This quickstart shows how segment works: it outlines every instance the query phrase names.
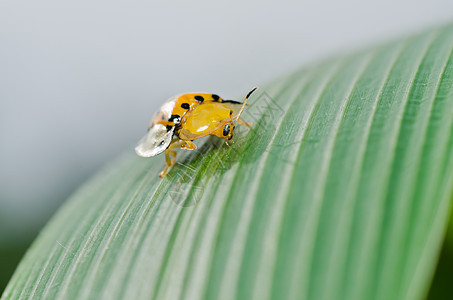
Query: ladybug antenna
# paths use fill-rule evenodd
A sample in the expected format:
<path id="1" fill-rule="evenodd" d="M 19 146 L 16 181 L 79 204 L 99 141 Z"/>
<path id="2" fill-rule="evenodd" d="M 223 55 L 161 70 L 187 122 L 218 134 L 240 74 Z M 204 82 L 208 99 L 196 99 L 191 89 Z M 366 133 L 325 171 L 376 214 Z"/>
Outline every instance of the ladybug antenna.
<path id="1" fill-rule="evenodd" d="M 236 123 L 243 111 L 245 106 L 248 99 L 255 90 L 257 90 L 257 87 L 254 87 L 246 96 L 243 103 L 242 102 L 242 106 L 239 112 L 234 120 L 235 124 Z"/>

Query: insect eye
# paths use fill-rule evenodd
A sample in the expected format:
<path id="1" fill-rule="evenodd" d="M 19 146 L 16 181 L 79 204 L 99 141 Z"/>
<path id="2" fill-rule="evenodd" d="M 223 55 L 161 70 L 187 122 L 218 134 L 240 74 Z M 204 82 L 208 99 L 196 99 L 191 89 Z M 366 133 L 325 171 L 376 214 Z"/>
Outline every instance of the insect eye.
<path id="1" fill-rule="evenodd" d="M 229 134 L 230 130 L 230 125 L 228 124 L 227 123 L 224 127 L 223 131 L 223 135 L 226 136 Z"/>
<path id="2" fill-rule="evenodd" d="M 164 145 L 164 141 L 162 141 L 159 143 L 159 147 L 160 146 Z"/>

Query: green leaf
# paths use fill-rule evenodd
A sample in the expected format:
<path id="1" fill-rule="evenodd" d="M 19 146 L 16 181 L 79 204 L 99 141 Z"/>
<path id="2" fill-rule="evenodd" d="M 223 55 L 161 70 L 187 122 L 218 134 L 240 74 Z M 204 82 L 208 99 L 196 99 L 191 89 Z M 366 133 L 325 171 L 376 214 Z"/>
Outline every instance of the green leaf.
<path id="1" fill-rule="evenodd" d="M 31 247 L 15 273 L 2 299 L 31 298 L 62 299 L 415 299 L 426 296 L 447 225 L 453 184 L 453 27 L 446 27 L 350 56 L 341 57 L 300 70 L 260 89 L 261 93 L 253 96 L 243 118 L 254 123 L 251 130 L 236 128 L 233 146 L 228 147 L 215 137 L 205 138 L 197 151 L 180 151 L 177 164 L 163 180 L 156 176 L 164 167 L 164 157 L 145 159 L 135 156 L 132 149 L 83 186 L 54 217 Z"/>

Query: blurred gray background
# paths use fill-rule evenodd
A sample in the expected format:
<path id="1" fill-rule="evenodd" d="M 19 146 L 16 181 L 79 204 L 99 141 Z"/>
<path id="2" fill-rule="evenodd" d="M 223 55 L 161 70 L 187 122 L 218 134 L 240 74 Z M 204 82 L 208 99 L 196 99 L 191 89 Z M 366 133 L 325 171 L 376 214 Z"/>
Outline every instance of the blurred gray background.
<path id="1" fill-rule="evenodd" d="M 160 103 L 172 95 L 186 91 L 202 91 L 215 92 L 226 98 L 242 97 L 252 86 L 259 85 L 302 65 L 337 52 L 343 52 L 453 21 L 453 0 L 301 1 L 273 3 L 269 1 L 232 1 L 220 3 L 193 0 L 189 2 L 113 1 L 35 1 L 1 0 L 0 5 L 0 269 L 0 291 L 24 250 L 55 210 L 75 189 L 108 161 L 125 151 L 132 151 L 134 144 L 144 134 L 150 118 Z"/>

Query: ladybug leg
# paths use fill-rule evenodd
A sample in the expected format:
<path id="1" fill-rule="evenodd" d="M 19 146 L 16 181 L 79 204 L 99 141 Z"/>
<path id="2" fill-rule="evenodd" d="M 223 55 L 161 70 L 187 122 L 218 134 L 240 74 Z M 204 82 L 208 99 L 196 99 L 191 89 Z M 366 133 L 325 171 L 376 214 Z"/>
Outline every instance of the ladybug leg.
<path id="1" fill-rule="evenodd" d="M 246 126 L 249 128 L 251 127 L 251 123 L 247 122 L 245 122 L 242 118 L 238 118 L 237 121 L 237 123 L 241 125 Z"/>
<path id="2" fill-rule="evenodd" d="M 164 170 L 159 173 L 159 177 L 163 177 L 168 173 L 169 169 L 174 163 L 171 159 L 170 157 L 170 153 L 165 150 L 165 155 L 166 165 L 164 169 Z"/>
<path id="3" fill-rule="evenodd" d="M 171 159 L 171 166 L 175 164 L 176 160 L 176 155 L 177 155 L 176 151 L 172 150 L 170 151 L 169 152 L 169 156 L 173 156 L 173 159 Z"/>
<path id="4" fill-rule="evenodd" d="M 193 150 L 197 149 L 197 146 L 191 141 L 187 141 L 189 140 L 185 141 L 185 144 L 184 144 L 180 147 L 184 150 Z"/>
<path id="5" fill-rule="evenodd" d="M 164 170 L 159 173 L 159 177 L 164 177 L 168 172 L 170 168 L 174 165 L 176 161 L 176 157 L 177 153 L 173 149 L 180 147 L 185 144 L 185 141 L 181 140 L 177 140 L 179 141 L 173 141 L 168 148 L 164 151 L 165 155 L 166 165 L 164 169 Z M 173 156 L 173 158 L 170 157 Z"/>

